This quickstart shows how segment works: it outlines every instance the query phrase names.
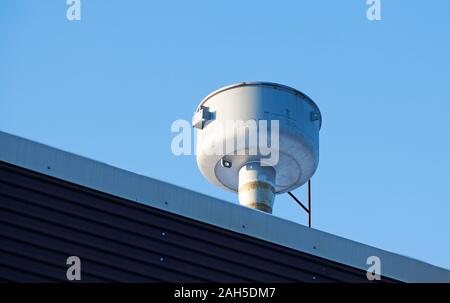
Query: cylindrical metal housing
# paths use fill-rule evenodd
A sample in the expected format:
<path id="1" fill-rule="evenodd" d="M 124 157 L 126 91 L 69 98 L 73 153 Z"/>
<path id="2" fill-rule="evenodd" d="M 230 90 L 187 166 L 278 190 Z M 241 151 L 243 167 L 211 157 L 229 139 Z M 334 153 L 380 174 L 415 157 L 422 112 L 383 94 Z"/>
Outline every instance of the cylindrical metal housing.
<path id="1" fill-rule="evenodd" d="M 193 126 L 198 129 L 196 150 L 198 167 L 207 180 L 216 185 L 227 190 L 240 192 L 239 199 L 242 204 L 252 207 L 257 206 L 258 201 L 264 201 L 265 212 L 271 209 L 273 200 L 269 202 L 270 192 L 276 194 L 290 191 L 306 183 L 317 169 L 319 158 L 319 132 L 322 120 L 320 111 L 315 103 L 304 94 L 290 87 L 268 82 L 245 82 L 222 88 L 208 95 L 199 105 L 193 119 Z M 246 171 L 250 166 L 269 167 L 274 171 L 269 181 L 264 183 L 258 175 L 268 173 L 264 168 L 251 173 Z M 254 182 L 253 186 L 261 191 L 241 193 L 241 186 L 245 185 L 251 174 Z M 265 184 L 270 184 L 271 189 L 266 189 Z"/>
<path id="2" fill-rule="evenodd" d="M 272 214 L 272 210 L 275 194 L 274 182 L 275 180 L 275 169 L 270 166 L 261 166 L 259 162 L 251 162 L 241 167 L 239 171 L 239 187 L 238 191 L 240 204 L 252 208 L 258 209 Z"/>

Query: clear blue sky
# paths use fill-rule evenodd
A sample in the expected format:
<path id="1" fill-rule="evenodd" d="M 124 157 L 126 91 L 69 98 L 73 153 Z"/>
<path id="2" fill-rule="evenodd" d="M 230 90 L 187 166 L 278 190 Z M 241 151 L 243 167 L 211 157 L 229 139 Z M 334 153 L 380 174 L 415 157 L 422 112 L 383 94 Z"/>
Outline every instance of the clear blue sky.
<path id="1" fill-rule="evenodd" d="M 450 18 L 450 0 L 432 1 L 382 0 L 382 21 L 367 21 L 365 0 L 343 1 L 328 0 L 300 1 L 168 1 L 82 0 L 81 21 L 67 21 L 65 1 L 0 0 L 0 130 L 25 137 L 145 175 L 166 181 L 236 203 L 237 196 L 213 187 L 199 174 L 194 156 L 178 158 L 171 153 L 171 123 L 177 119 L 190 119 L 195 108 L 204 96 L 219 87 L 237 82 L 261 80 L 283 83 L 303 91 L 316 101 L 323 114 L 319 168 L 313 179 L 313 227 L 347 238 L 450 268 Z M 276 197 L 274 215 L 306 225 L 306 214 L 286 194 Z M 303 188 L 294 191 L 301 199 L 306 196 Z"/>

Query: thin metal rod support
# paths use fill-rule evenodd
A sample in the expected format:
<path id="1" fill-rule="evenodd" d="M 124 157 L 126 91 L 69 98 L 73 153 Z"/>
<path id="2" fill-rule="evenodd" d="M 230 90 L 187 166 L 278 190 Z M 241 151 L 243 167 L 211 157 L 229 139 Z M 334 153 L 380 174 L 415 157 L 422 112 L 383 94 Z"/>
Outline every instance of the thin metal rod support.
<path id="1" fill-rule="evenodd" d="M 308 214 L 308 227 L 311 227 L 311 180 L 308 180 L 307 193 L 307 197 L 308 207 L 307 207 L 300 201 L 290 192 L 287 193 L 295 200 L 293 201 L 297 202 Z"/>
<path id="2" fill-rule="evenodd" d="M 311 227 L 311 181 L 309 178 L 308 183 L 308 227 Z"/>

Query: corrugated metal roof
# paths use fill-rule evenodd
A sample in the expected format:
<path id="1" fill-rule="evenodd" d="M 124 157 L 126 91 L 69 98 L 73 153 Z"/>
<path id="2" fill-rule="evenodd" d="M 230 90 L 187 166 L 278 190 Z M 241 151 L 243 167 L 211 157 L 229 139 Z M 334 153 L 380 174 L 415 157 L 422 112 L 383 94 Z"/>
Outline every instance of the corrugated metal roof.
<path id="1" fill-rule="evenodd" d="M 367 256 L 377 255 L 382 261 L 382 276 L 402 281 L 450 281 L 450 271 L 429 264 L 325 233 L 257 211 L 181 188 L 14 136 L 0 132 L 0 159 L 1 163 L 0 212 L 1 235 L 0 258 L 0 279 L 16 278 L 20 280 L 65 280 L 65 261 L 68 255 L 79 255 L 84 261 L 84 278 L 90 281 L 215 281 L 219 282 L 258 281 L 284 282 L 289 281 L 364 281 Z"/>
<path id="2" fill-rule="evenodd" d="M 367 281 L 363 271 L 250 237 L 140 204 L 42 175 L 0 162 L 0 265 L 16 273 L 0 274 L 0 278 L 22 281 L 33 281 L 64 280 L 67 267 L 64 262 L 68 256 L 77 255 L 82 261 L 83 281 L 150 282 L 154 281 L 177 282 L 284 282 L 305 281 L 330 282 L 335 281 L 356 282 Z"/>

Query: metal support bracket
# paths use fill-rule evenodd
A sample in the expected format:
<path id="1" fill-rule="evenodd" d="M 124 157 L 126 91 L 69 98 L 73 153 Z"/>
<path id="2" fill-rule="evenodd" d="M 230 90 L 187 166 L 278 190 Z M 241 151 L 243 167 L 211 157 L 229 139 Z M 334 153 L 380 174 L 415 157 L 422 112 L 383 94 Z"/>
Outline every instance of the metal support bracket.
<path id="1" fill-rule="evenodd" d="M 308 216 L 308 227 L 311 228 L 311 180 L 308 180 L 307 195 L 308 207 L 307 207 L 302 203 L 290 192 L 287 193 L 307 212 Z"/>
<path id="2" fill-rule="evenodd" d="M 202 106 L 194 115 L 192 121 L 192 125 L 194 128 L 201 129 L 205 126 L 206 121 L 210 120 L 211 116 L 211 114 L 208 109 L 209 108 L 203 107 Z"/>

